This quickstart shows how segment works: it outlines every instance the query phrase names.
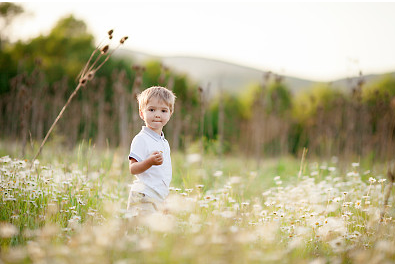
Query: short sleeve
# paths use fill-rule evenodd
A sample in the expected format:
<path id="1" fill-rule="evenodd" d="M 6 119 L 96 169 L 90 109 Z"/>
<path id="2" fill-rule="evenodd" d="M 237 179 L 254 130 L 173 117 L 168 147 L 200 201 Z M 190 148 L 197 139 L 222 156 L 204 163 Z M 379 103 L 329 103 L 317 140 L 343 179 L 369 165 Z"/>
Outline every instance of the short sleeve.
<path id="1" fill-rule="evenodd" d="M 129 160 L 132 158 L 133 158 L 139 162 L 143 161 L 145 158 L 147 149 L 145 140 L 142 137 L 136 136 L 132 141 L 130 149 Z"/>

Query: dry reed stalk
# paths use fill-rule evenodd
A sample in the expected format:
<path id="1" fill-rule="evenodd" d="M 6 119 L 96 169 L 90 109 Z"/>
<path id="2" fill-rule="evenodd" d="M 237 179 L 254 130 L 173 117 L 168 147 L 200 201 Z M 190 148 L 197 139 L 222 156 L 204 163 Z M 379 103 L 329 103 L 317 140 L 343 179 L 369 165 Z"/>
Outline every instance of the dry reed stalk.
<path id="1" fill-rule="evenodd" d="M 105 96 L 104 91 L 106 83 L 106 79 L 104 77 L 100 77 L 100 78 L 94 80 L 97 82 L 97 92 L 95 95 L 95 100 L 97 103 L 97 120 L 98 132 L 96 138 L 96 145 L 100 148 L 104 148 L 106 144 L 106 128 L 110 126 L 111 125 L 107 125 L 108 120 L 106 114 L 106 107 Z"/>
<path id="2" fill-rule="evenodd" d="M 383 208 L 380 215 L 380 221 L 382 222 L 384 221 L 384 217 L 388 203 L 389 198 L 392 190 L 395 178 L 395 162 L 394 160 L 388 170 L 387 175 L 389 181 L 385 192 Z"/>
<path id="3" fill-rule="evenodd" d="M 121 147 L 127 146 L 129 142 L 129 135 L 128 122 L 129 118 L 128 111 L 129 101 L 130 97 L 129 92 L 126 88 L 128 86 L 128 82 L 125 70 L 114 73 L 114 76 L 117 81 L 113 84 L 114 90 L 114 101 L 118 108 L 118 115 L 119 137 L 119 143 Z"/>
<path id="4" fill-rule="evenodd" d="M 307 148 L 303 148 L 303 152 L 301 161 L 300 168 L 298 175 L 298 182 L 300 178 L 303 170 L 303 166 L 304 164 L 305 158 L 307 154 L 308 149 Z"/>
<path id="5" fill-rule="evenodd" d="M 158 84 L 161 85 L 165 85 L 166 78 L 167 74 L 168 76 L 169 68 L 162 64 L 161 65 L 161 69 L 160 74 L 158 80 Z"/>
<path id="6" fill-rule="evenodd" d="M 203 88 L 199 86 L 198 89 L 198 91 L 200 95 L 200 119 L 199 117 L 200 125 L 200 134 L 199 132 L 200 140 L 200 153 L 202 158 L 204 155 L 204 121 L 205 113 L 206 101 L 205 92 L 206 92 Z M 209 90 L 210 84 L 209 82 L 207 90 L 208 88 Z M 201 163 L 202 161 L 204 159 L 201 159 Z"/>
<path id="7" fill-rule="evenodd" d="M 59 120 L 75 95 L 77 94 L 81 87 L 85 86 L 89 81 L 93 79 L 95 74 L 104 64 L 108 60 L 115 50 L 119 48 L 129 37 L 125 36 L 119 42 L 118 46 L 109 53 L 109 45 L 107 44 L 103 46 L 99 44 L 92 53 L 88 61 L 79 75 L 79 82 L 77 86 L 73 92 L 70 96 L 55 120 L 48 131 L 37 152 L 32 161 L 36 160 L 41 152 L 43 147 L 52 131 Z M 90 65 L 91 62 L 95 54 L 100 51 L 100 54 L 96 58 L 94 62 Z M 108 31 L 108 37 L 111 41 L 112 37 L 113 30 Z M 104 56 L 104 60 L 97 66 L 97 64 Z"/>
<path id="8" fill-rule="evenodd" d="M 143 75 L 146 70 L 147 69 L 143 66 L 137 65 L 133 65 L 132 68 L 136 73 L 133 83 L 132 88 L 132 96 L 131 100 L 132 104 L 131 103 L 132 109 L 132 134 L 134 135 L 138 133 L 141 128 L 140 123 L 141 125 L 140 120 L 138 108 L 137 97 L 140 92 L 142 83 L 143 83 Z"/>
<path id="9" fill-rule="evenodd" d="M 220 157 L 221 160 L 222 158 L 224 149 L 223 144 L 224 146 L 224 138 L 225 120 L 224 105 L 224 101 L 223 90 L 221 86 L 220 91 L 220 96 L 219 103 L 217 128 L 218 132 L 218 154 Z"/>

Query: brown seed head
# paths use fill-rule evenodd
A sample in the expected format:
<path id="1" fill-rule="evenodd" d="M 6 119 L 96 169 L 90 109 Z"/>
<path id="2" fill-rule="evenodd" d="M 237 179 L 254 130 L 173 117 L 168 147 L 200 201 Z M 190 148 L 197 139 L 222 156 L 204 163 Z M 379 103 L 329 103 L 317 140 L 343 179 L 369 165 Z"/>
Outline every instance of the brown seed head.
<path id="1" fill-rule="evenodd" d="M 87 82 L 87 78 L 85 77 L 84 77 L 80 79 L 80 84 L 83 86 L 85 86 Z"/>
<path id="2" fill-rule="evenodd" d="M 128 39 L 128 36 L 124 36 L 126 37 L 123 37 L 120 41 L 121 45 L 122 44 Z"/>
<path id="3" fill-rule="evenodd" d="M 135 79 L 135 86 L 140 87 L 142 83 L 142 78 L 139 77 Z"/>
<path id="4" fill-rule="evenodd" d="M 94 78 L 95 72 L 94 71 L 90 71 L 87 75 L 87 77 L 85 77 L 89 80 L 92 80 Z"/>
<path id="5" fill-rule="evenodd" d="M 104 54 L 106 54 L 108 52 L 109 46 L 110 45 L 106 45 L 101 49 L 101 53 Z"/>

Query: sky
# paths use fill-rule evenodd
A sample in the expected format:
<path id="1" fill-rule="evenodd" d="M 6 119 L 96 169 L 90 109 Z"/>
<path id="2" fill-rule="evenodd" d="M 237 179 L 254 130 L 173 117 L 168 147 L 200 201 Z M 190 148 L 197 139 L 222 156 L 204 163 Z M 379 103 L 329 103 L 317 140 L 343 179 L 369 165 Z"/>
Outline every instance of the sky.
<path id="1" fill-rule="evenodd" d="M 108 29 L 114 29 L 115 37 L 130 36 L 124 48 L 159 56 L 190 56 L 217 59 L 275 73 L 317 81 L 331 81 L 342 78 L 357 76 L 360 70 L 365 74 L 395 72 L 395 2 L 302 2 L 221 1 L 217 0 L 195 2 L 191 0 L 181 1 L 130 1 L 119 2 L 88 2 L 84 1 L 58 2 L 32 2 L 18 3 L 24 7 L 26 15 L 15 20 L 10 36 L 13 40 L 19 39 L 26 40 L 49 32 L 60 18 L 72 14 L 86 23 L 90 31 L 98 42 L 105 37 Z"/>

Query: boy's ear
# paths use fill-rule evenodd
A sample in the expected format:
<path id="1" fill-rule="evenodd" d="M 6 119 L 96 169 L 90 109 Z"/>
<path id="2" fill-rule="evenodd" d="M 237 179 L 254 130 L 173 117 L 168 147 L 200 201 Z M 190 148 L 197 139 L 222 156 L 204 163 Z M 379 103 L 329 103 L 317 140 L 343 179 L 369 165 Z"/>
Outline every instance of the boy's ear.
<path id="1" fill-rule="evenodd" d="M 139 108 L 139 115 L 142 120 L 144 120 L 142 109 Z"/>

